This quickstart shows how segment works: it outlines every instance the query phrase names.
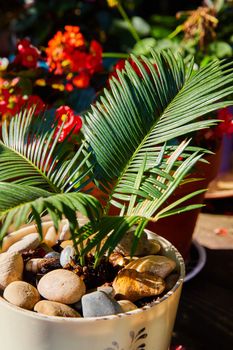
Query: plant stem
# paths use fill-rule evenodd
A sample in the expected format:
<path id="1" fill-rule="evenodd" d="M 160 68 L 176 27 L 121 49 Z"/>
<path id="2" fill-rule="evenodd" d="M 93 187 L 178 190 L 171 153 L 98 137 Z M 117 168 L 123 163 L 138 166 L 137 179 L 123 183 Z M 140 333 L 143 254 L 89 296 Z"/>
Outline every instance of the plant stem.
<path id="1" fill-rule="evenodd" d="M 173 32 L 168 35 L 168 38 L 171 39 L 172 39 L 180 33 L 183 29 L 183 25 L 178 25 L 180 26 L 177 26 Z"/>
<path id="2" fill-rule="evenodd" d="M 122 17 L 126 22 L 128 24 L 129 30 L 131 33 L 136 42 L 140 42 L 140 38 L 137 32 L 132 24 L 132 23 L 127 14 L 122 6 L 120 2 L 118 2 L 117 7 Z"/>
<path id="3" fill-rule="evenodd" d="M 129 56 L 129 54 L 122 53 L 108 52 L 104 52 L 103 54 L 102 52 L 102 57 L 105 58 L 126 58 L 126 60 Z"/>

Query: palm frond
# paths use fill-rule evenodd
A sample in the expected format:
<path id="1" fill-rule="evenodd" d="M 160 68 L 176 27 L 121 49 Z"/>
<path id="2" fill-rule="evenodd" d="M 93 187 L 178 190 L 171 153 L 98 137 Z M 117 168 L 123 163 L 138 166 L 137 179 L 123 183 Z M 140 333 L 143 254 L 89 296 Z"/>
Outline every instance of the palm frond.
<path id="1" fill-rule="evenodd" d="M 76 212 L 79 211 L 83 215 L 93 222 L 99 219 L 102 214 L 102 209 L 97 199 L 89 195 L 82 193 L 66 193 L 56 194 L 30 186 L 7 183 L 0 182 L 0 219 L 3 223 L 0 228 L 0 243 L 1 243 L 10 225 L 14 222 L 15 229 L 26 222 L 30 216 L 34 219 L 38 227 L 39 232 L 42 236 L 41 221 L 41 216 L 47 210 L 57 229 L 59 221 L 63 218 L 67 218 L 69 222 L 71 232 L 74 236 L 78 224 L 76 216 Z"/>
<path id="2" fill-rule="evenodd" d="M 167 161 L 166 156 L 176 149 L 176 145 L 171 148 L 171 142 L 178 137 L 185 137 L 189 133 L 211 126 L 217 122 L 213 119 L 201 120 L 200 117 L 214 110 L 231 105 L 232 101 L 222 100 L 233 92 L 233 68 L 223 62 L 215 61 L 194 73 L 191 66 L 186 74 L 184 62 L 181 57 L 175 58 L 171 52 L 163 51 L 159 53 L 152 51 L 151 56 L 152 61 L 144 57 L 138 58 L 131 56 L 140 73 L 141 77 L 135 72 L 130 64 L 126 63 L 125 69 L 121 72 L 118 71 L 118 79 L 113 78 L 110 83 L 110 90 L 105 89 L 103 96 L 99 100 L 85 116 L 84 132 L 96 158 L 98 166 L 96 175 L 104 185 L 107 181 L 114 184 L 109 195 L 109 202 L 116 207 L 122 208 L 122 203 L 130 202 L 129 212 L 135 203 L 135 194 L 139 192 L 142 198 L 149 200 L 160 196 L 159 186 L 163 186 L 162 182 L 155 184 L 158 180 L 154 174 L 164 170 L 160 177 L 165 177 L 167 170 Z M 147 177 L 149 181 L 139 183 L 138 178 L 139 171 Z M 182 149 L 187 153 L 192 154 L 195 148 L 186 148 Z M 181 157 L 185 158 L 184 154 L 180 153 Z"/>
<path id="3" fill-rule="evenodd" d="M 5 122 L 2 128 L 2 135 L 3 141 L 0 141 L 0 165 L 1 169 L 0 176 L 0 181 L 8 181 L 29 186 L 39 186 L 44 189 L 56 193 L 69 191 L 73 188 L 79 189 L 77 184 L 87 176 L 92 168 L 86 166 L 90 154 L 88 152 L 84 157 L 84 144 L 81 145 L 76 153 L 70 156 L 71 151 L 68 146 L 69 134 L 62 144 L 58 142 L 62 130 L 62 126 L 57 133 L 56 128 L 56 122 L 52 119 L 45 115 L 36 118 L 33 114 L 33 108 L 20 113 L 10 121 L 9 125 Z M 82 170 L 85 164 L 85 172 Z"/>
<path id="4" fill-rule="evenodd" d="M 200 117 L 215 110 L 233 104 L 223 99 L 233 92 L 233 69 L 227 63 L 216 61 L 194 73 L 191 65 L 186 72 L 184 61 L 181 57 L 175 58 L 171 52 L 163 51 L 159 53 L 152 51 L 151 59 L 131 57 L 141 74 L 136 73 L 130 64 L 126 63 L 125 69 L 118 73 L 118 77 L 111 80 L 109 90 L 105 89 L 102 96 L 85 116 L 84 132 L 85 140 L 79 149 L 74 155 L 67 157 L 68 137 L 63 143 L 58 144 L 59 133 L 55 133 L 55 124 L 45 118 L 36 123 L 32 123 L 33 113 L 25 111 L 12 120 L 9 126 L 3 125 L 3 140 L 0 144 L 0 193 L 0 219 L 3 223 L 0 232 L 0 240 L 4 236 L 10 224 L 14 221 L 18 227 L 30 216 L 34 218 L 41 233 L 41 216 L 46 209 L 53 220 L 56 228 L 63 215 L 69 220 L 72 233 L 76 235 L 76 243 L 80 244 L 88 238 L 88 243 L 83 248 L 82 255 L 96 247 L 96 262 L 106 252 L 110 253 L 129 228 L 136 224 L 134 248 L 148 221 L 153 220 L 197 207 L 197 205 L 182 207 L 184 201 L 200 192 L 191 193 L 172 204 L 166 204 L 168 198 L 183 180 L 187 173 L 202 156 L 203 150 L 190 146 L 189 141 L 184 141 L 179 144 L 173 143 L 176 137 L 186 138 L 187 134 L 212 125 L 218 122 L 213 119 L 201 120 Z M 85 185 L 79 183 L 89 177 L 94 166 L 95 181 L 100 183 L 101 188 L 107 189 L 109 197 L 104 217 L 99 203 L 95 198 L 81 193 L 73 192 L 81 189 Z M 90 219 L 90 223 L 77 231 L 76 211 L 80 211 Z M 110 205 L 118 207 L 121 215 L 117 217 L 107 216 Z"/>
<path id="5" fill-rule="evenodd" d="M 177 161 L 180 156 L 188 146 L 188 142 L 182 142 L 170 155 L 166 160 L 164 169 L 160 168 L 161 156 L 157 160 L 157 164 L 151 172 L 149 168 L 145 174 L 144 170 L 146 159 L 142 163 L 137 174 L 134 178 L 135 186 L 120 189 L 119 192 L 128 194 L 120 197 L 123 203 L 118 203 L 121 209 L 121 215 L 114 217 L 106 215 L 94 224 L 89 224 L 77 232 L 77 244 L 90 239 L 83 252 L 84 255 L 100 242 L 104 241 L 103 245 L 97 249 L 96 254 L 97 262 L 106 252 L 110 254 L 123 237 L 126 231 L 130 229 L 133 225 L 137 226 L 133 236 L 132 254 L 143 232 L 145 227 L 149 221 L 156 221 L 163 217 L 176 214 L 190 210 L 199 208 L 203 205 L 197 204 L 190 205 L 185 207 L 179 206 L 185 201 L 205 191 L 205 189 L 196 191 L 188 194 L 170 204 L 165 205 L 167 200 L 178 186 L 187 173 L 202 155 L 195 152 L 182 161 Z M 114 193 L 114 199 L 118 196 Z"/>

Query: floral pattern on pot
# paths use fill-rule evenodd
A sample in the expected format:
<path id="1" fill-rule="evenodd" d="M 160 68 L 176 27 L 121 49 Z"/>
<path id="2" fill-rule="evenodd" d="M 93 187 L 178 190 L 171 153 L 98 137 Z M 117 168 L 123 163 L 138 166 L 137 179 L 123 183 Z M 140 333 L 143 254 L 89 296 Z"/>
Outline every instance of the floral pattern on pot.
<path id="1" fill-rule="evenodd" d="M 147 336 L 146 329 L 145 327 L 143 328 L 141 328 L 136 334 L 134 331 L 130 331 L 129 334 L 131 341 L 130 345 L 128 349 L 121 348 L 118 342 L 117 341 L 113 341 L 111 346 L 103 350 L 144 350 L 146 349 L 146 345 L 144 341 L 144 340 Z"/>

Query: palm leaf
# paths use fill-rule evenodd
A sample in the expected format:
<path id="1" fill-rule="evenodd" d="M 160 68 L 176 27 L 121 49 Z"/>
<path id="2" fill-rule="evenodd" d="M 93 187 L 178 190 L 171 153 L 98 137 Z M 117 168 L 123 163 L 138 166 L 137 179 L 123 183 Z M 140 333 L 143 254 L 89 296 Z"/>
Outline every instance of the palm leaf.
<path id="1" fill-rule="evenodd" d="M 0 188 L 0 217 L 4 222 L 1 231 L 2 238 L 13 219 L 19 225 L 32 214 L 40 228 L 40 215 L 47 209 L 56 226 L 62 215 L 67 216 L 78 245 L 88 238 L 89 242 L 83 249 L 82 254 L 86 253 L 95 246 L 97 262 L 105 252 L 110 253 L 129 228 L 137 224 L 134 248 L 148 221 L 153 220 L 197 207 L 197 206 L 182 207 L 182 202 L 198 193 L 190 194 L 170 205 L 166 205 L 166 201 L 183 180 L 187 173 L 200 158 L 202 151 L 196 147 L 190 146 L 188 141 L 184 141 L 179 145 L 174 144 L 174 139 L 215 124 L 215 120 L 200 120 L 201 116 L 217 109 L 230 105 L 231 101 L 220 102 L 233 91 L 233 69 L 223 62 L 216 61 L 194 73 L 191 65 L 187 71 L 181 57 L 176 58 L 169 52 L 164 51 L 158 54 L 152 51 L 151 59 L 132 57 L 140 73 L 139 77 L 128 62 L 124 71 L 118 73 L 118 80 L 114 78 L 110 83 L 110 90 L 105 90 L 102 96 L 85 116 L 84 134 L 86 139 L 74 157 L 67 158 L 66 152 L 67 140 L 59 146 L 54 131 L 45 126 L 47 119 L 35 126 L 32 122 L 32 115 L 22 113 L 3 129 L 3 141 L 0 145 L 0 165 L 3 171 L 0 175 L 0 181 L 11 181 L 15 184 L 2 183 L 2 193 Z M 95 180 L 104 189 L 110 193 L 104 216 L 102 218 L 100 206 L 92 197 L 79 193 L 60 193 L 80 189 L 79 182 L 89 176 L 93 165 Z M 90 223 L 77 231 L 76 210 L 83 212 L 90 218 Z M 121 212 L 119 217 L 106 216 L 110 205 L 118 207 Z M 34 192 L 32 185 L 40 186 L 44 193 Z M 9 202 L 5 197 L 9 192 Z M 100 246 L 102 239 L 104 243 Z"/>
<path id="2" fill-rule="evenodd" d="M 0 181 L 8 181 L 29 186 L 39 186 L 44 189 L 56 193 L 69 191 L 75 187 L 79 191 L 78 185 L 87 175 L 92 168 L 86 166 L 90 154 L 88 153 L 84 156 L 83 147 L 84 149 L 84 143 L 73 156 L 69 155 L 71 151 L 68 140 L 70 135 L 67 136 L 63 143 L 58 142 L 63 127 L 56 133 L 56 122 L 52 119 L 45 115 L 40 116 L 36 121 L 33 115 L 33 108 L 20 113 L 10 121 L 9 125 L 5 122 L 2 128 L 2 135 L 3 141 L 0 141 L 0 165 L 1 169 L 0 176 Z M 82 170 L 85 165 L 85 171 Z"/>
<path id="3" fill-rule="evenodd" d="M 27 221 L 30 216 L 34 219 L 38 227 L 40 233 L 42 236 L 41 223 L 41 217 L 44 212 L 47 211 L 52 219 L 56 228 L 58 228 L 59 221 L 63 218 L 67 218 L 70 224 L 70 229 L 73 236 L 77 228 L 77 223 L 76 212 L 79 211 L 83 215 L 93 222 L 98 219 L 102 214 L 102 210 L 98 201 L 92 196 L 82 193 L 66 193 L 56 194 L 30 186 L 7 183 L 0 182 L 0 221 L 4 222 L 0 229 L 0 241 L 1 243 L 10 225 L 14 222 L 14 226 L 16 229 Z"/>
<path id="4" fill-rule="evenodd" d="M 96 255 L 97 263 L 105 252 L 110 254 L 123 237 L 126 231 L 130 229 L 133 225 L 138 225 L 134 233 L 132 249 L 132 254 L 143 232 L 145 227 L 149 221 L 156 221 L 160 218 L 201 207 L 200 203 L 183 207 L 179 206 L 185 201 L 200 193 L 204 192 L 205 190 L 196 191 L 183 197 L 169 205 L 164 205 L 168 199 L 181 182 L 187 173 L 202 155 L 195 152 L 181 162 L 176 161 L 188 145 L 188 142 L 184 142 L 171 153 L 170 157 L 166 159 L 165 168 L 160 170 L 158 163 L 154 170 L 155 177 L 152 182 L 156 187 L 147 188 L 146 183 L 150 184 L 148 180 L 147 175 L 143 174 L 144 167 L 146 160 L 140 165 L 138 174 L 135 178 L 135 186 L 124 191 L 129 193 L 123 197 L 125 202 L 129 201 L 129 205 L 121 204 L 122 214 L 115 217 L 105 215 L 93 224 L 89 224 L 78 231 L 76 240 L 78 245 L 89 238 L 89 242 L 81 253 L 85 254 L 94 247 L 97 247 Z M 101 248 L 96 245 L 104 239 L 104 243 Z M 146 198 L 144 198 L 144 193 L 147 193 Z M 150 173 L 149 178 L 152 178 Z M 124 193 L 123 189 L 121 192 Z"/>
<path id="5" fill-rule="evenodd" d="M 132 210 L 132 206 L 136 204 L 135 199 L 136 192 L 147 201 L 159 199 L 161 195 L 160 187 L 164 186 L 164 180 L 158 184 L 158 179 L 166 177 L 167 169 L 167 159 L 177 146 L 171 147 L 171 143 L 175 138 L 185 136 L 189 133 L 208 127 L 216 123 L 215 119 L 200 120 L 201 116 L 217 109 L 231 105 L 232 101 L 222 101 L 222 99 L 233 92 L 233 69 L 223 62 L 215 61 L 194 73 L 191 65 L 186 73 L 182 57 L 175 58 L 170 52 L 163 51 L 158 54 L 152 50 L 151 57 L 153 65 L 149 59 L 142 57 L 141 59 L 131 56 L 140 73 L 141 77 L 133 70 L 130 64 L 126 63 L 125 70 L 118 72 L 118 80 L 114 77 L 110 83 L 111 89 L 105 90 L 103 95 L 90 112 L 85 115 L 85 121 L 84 132 L 95 156 L 98 167 L 96 171 L 96 176 L 104 187 L 107 181 L 113 184 L 109 196 L 109 203 L 119 208 L 127 207 L 130 202 L 128 213 Z M 195 151 L 195 147 L 189 148 L 183 147 L 184 154 L 180 152 L 180 157 L 184 158 L 191 154 Z M 139 184 L 138 175 L 140 171 L 147 177 Z M 163 173 L 159 178 L 153 174 L 157 174 L 163 169 Z M 158 209 L 157 205 L 152 205 L 153 209 Z M 148 218 L 152 211 L 148 209 Z M 162 195 L 163 200 L 166 200 L 166 196 Z M 198 160 L 194 159 L 193 164 Z"/>

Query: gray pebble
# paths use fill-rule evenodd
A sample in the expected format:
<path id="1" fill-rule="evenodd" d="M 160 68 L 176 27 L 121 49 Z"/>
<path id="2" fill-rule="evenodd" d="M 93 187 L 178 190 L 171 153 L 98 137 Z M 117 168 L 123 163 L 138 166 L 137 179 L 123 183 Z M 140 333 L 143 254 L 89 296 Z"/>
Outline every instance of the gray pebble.
<path id="1" fill-rule="evenodd" d="M 110 315 L 117 314 L 123 312 L 121 307 L 115 299 L 114 299 L 109 295 L 101 291 L 95 291 L 97 292 L 90 293 L 83 296 L 81 300 L 82 304 L 83 317 L 97 317 Z"/>
<path id="2" fill-rule="evenodd" d="M 53 251 L 54 252 L 49 252 L 43 257 L 46 258 L 54 258 L 58 260 L 60 259 L 60 253 Z"/>
<path id="3" fill-rule="evenodd" d="M 109 296 L 114 297 L 114 290 L 112 286 L 106 286 L 105 285 L 97 287 L 97 291 L 100 291 L 105 293 L 106 294 L 111 295 Z"/>

